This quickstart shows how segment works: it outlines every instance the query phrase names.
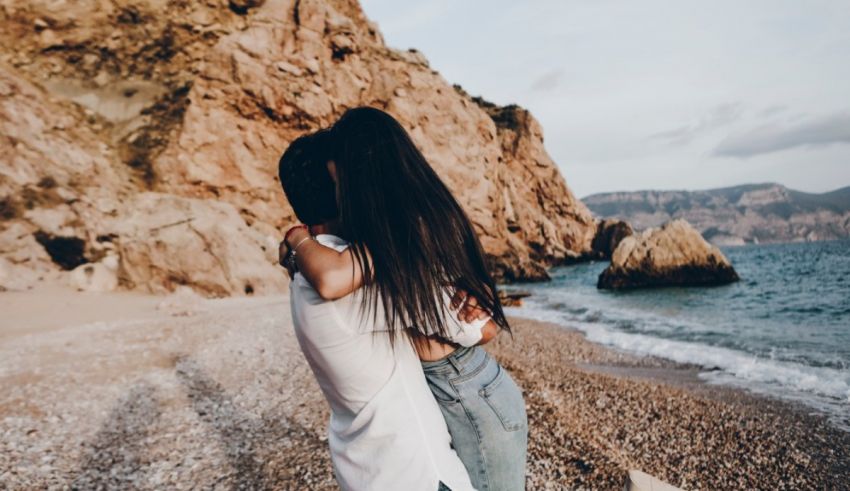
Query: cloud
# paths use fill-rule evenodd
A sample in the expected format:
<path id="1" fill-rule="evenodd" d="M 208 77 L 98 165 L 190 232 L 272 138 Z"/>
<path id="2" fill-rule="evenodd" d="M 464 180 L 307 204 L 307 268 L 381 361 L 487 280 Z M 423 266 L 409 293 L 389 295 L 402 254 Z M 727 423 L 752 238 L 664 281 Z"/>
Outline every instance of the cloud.
<path id="1" fill-rule="evenodd" d="M 697 137 L 705 133 L 723 126 L 729 125 L 739 119 L 742 113 L 742 103 L 735 102 L 718 105 L 693 124 L 686 125 L 670 130 L 653 134 L 649 138 L 662 140 L 671 145 L 678 146 L 687 144 Z"/>
<path id="2" fill-rule="evenodd" d="M 657 133 L 650 135 L 650 139 L 656 139 L 663 140 L 672 145 L 683 145 L 691 141 L 697 133 L 696 127 L 685 125 L 687 126 L 682 126 L 675 129 Z"/>
<path id="3" fill-rule="evenodd" d="M 787 106 L 781 105 L 774 105 L 765 108 L 759 112 L 759 116 L 765 118 L 769 118 L 776 115 L 787 111 Z"/>
<path id="4" fill-rule="evenodd" d="M 530 88 L 534 91 L 543 92 L 552 90 L 558 87 L 563 73 L 561 70 L 553 70 L 544 74 L 534 81 Z"/>
<path id="5" fill-rule="evenodd" d="M 776 152 L 797 147 L 806 147 L 823 146 L 833 144 L 850 143 L 850 111 L 844 111 L 788 126 L 768 125 L 759 127 L 744 133 L 729 136 L 721 142 L 713 151 L 713 155 L 745 158 L 757 155 Z"/>

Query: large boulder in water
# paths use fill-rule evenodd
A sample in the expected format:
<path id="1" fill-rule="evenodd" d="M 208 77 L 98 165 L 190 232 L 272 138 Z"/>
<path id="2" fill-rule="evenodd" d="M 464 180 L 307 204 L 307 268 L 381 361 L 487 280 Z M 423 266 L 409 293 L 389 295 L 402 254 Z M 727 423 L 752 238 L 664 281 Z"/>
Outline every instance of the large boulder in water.
<path id="1" fill-rule="evenodd" d="M 739 277 L 728 260 L 719 249 L 706 241 L 697 230 L 684 220 L 674 220 L 658 228 L 652 228 L 640 233 L 627 237 L 620 242 L 613 254 L 610 266 L 603 271 L 599 278 L 597 286 L 602 289 L 624 289 L 646 287 L 702 285 L 720 285 L 737 281 Z"/>
<path id="2" fill-rule="evenodd" d="M 596 257 L 603 259 L 610 259 L 617 247 L 623 239 L 634 234 L 634 231 L 630 224 L 624 221 L 615 219 L 606 219 L 598 221 L 596 232 L 592 242 L 591 247 Z"/>

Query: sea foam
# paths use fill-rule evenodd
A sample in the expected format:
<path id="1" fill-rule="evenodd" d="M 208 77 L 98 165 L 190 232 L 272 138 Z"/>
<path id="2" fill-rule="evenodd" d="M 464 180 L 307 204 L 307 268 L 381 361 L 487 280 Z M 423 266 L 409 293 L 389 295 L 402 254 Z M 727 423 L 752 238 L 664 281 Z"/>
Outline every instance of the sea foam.
<path id="1" fill-rule="evenodd" d="M 644 334 L 622 332 L 611 328 L 602 323 L 576 320 L 563 312 L 531 305 L 527 307 L 505 309 L 508 315 L 550 322 L 581 331 L 590 341 L 630 353 L 647 356 L 653 356 L 684 364 L 696 365 L 706 369 L 698 376 L 709 383 L 730 385 L 773 397 L 798 402 L 825 414 L 833 424 L 846 431 L 850 431 L 850 372 L 826 367 L 813 367 L 795 363 L 762 358 L 740 351 L 685 341 L 671 340 Z"/>

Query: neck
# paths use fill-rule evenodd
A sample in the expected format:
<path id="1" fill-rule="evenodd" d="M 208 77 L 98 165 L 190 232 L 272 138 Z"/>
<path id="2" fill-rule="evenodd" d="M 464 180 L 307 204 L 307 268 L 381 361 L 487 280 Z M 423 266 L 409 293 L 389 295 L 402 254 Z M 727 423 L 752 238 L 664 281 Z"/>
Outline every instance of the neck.
<path id="1" fill-rule="evenodd" d="M 339 224 L 337 219 L 332 221 L 324 222 L 325 223 L 310 226 L 310 231 L 312 235 L 327 234 L 338 235 L 339 229 Z"/>

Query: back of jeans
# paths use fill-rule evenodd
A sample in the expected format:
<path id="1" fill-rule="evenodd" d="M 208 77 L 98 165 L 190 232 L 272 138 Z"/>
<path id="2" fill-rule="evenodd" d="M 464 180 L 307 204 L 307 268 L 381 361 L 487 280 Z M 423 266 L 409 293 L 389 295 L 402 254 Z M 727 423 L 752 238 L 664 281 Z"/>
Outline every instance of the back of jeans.
<path id="1" fill-rule="evenodd" d="M 443 360 L 432 362 L 423 362 L 423 368 L 430 388 L 442 411 L 452 438 L 452 444 L 469 473 L 474 487 L 482 491 L 515 491 L 524 489 L 528 426 L 525 405 L 521 391 L 507 371 L 481 347 L 459 348 Z"/>

